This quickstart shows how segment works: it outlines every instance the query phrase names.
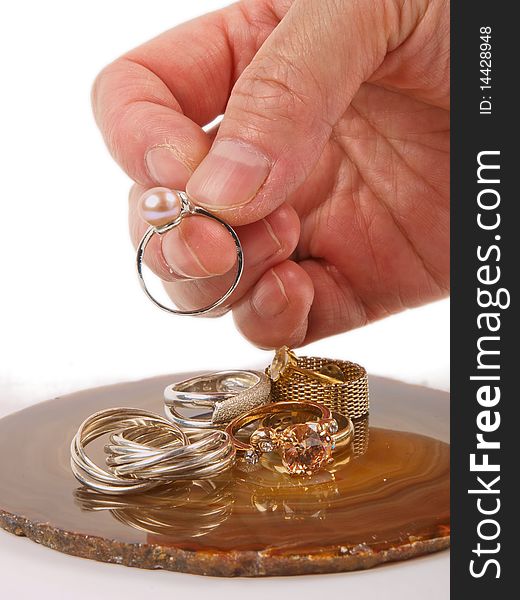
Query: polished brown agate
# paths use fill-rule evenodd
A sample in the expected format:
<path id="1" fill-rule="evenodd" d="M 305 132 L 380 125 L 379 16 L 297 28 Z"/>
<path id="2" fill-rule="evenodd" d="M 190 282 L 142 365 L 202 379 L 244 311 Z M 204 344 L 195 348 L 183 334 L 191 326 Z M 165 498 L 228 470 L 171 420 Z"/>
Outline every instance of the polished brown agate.
<path id="1" fill-rule="evenodd" d="M 31 407 L 0 420 L 0 526 L 68 554 L 144 568 L 158 568 L 202 574 L 228 576 L 284 575 L 334 572 L 368 568 L 381 563 L 410 558 L 449 546 L 449 481 L 448 398 L 445 393 L 378 378 L 371 378 L 371 423 L 359 422 L 353 447 L 335 456 L 335 462 L 311 476 L 289 476 L 275 459 L 242 469 L 238 469 L 213 481 L 184 482 L 140 494 L 116 497 L 95 493 L 80 486 L 69 469 L 69 444 L 80 422 L 93 412 L 108 407 L 129 406 L 162 412 L 162 390 L 172 377 L 161 378 L 88 390 Z M 102 440 L 93 444 L 92 458 L 103 459 Z"/>

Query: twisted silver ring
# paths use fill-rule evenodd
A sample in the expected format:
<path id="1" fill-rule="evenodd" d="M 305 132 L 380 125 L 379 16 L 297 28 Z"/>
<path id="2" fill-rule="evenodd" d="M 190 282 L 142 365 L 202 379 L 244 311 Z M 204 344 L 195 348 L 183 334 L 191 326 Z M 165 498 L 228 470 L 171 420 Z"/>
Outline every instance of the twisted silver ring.
<path id="1" fill-rule="evenodd" d="M 178 215 L 173 221 L 161 226 L 150 226 L 139 243 L 137 250 L 136 260 L 137 272 L 141 286 L 144 292 L 153 303 L 163 310 L 172 314 L 179 315 L 193 316 L 205 314 L 211 311 L 224 303 L 237 287 L 242 275 L 243 269 L 243 252 L 241 244 L 237 234 L 231 226 L 217 216 L 202 208 L 192 204 L 185 192 L 175 190 L 175 194 L 179 197 L 181 204 L 180 210 Z M 197 215 L 207 217 L 221 224 L 228 232 L 231 236 L 235 244 L 237 255 L 237 261 L 236 274 L 233 281 L 228 289 L 220 298 L 208 305 L 199 309 L 187 310 L 182 310 L 170 307 L 163 304 L 154 297 L 149 290 L 144 279 L 143 272 L 143 259 L 146 248 L 151 239 L 155 235 L 161 235 L 180 225 L 183 219 L 191 215 Z"/>
<path id="2" fill-rule="evenodd" d="M 235 461 L 235 449 L 228 435 L 221 431 L 206 432 L 202 431 L 186 433 L 165 418 L 145 410 L 126 408 L 116 408 L 101 411 L 90 416 L 81 424 L 71 444 L 71 466 L 74 476 L 85 486 L 96 491 L 109 494 L 119 494 L 134 493 L 179 480 L 205 479 L 216 476 L 230 468 Z M 87 445 L 104 434 L 110 434 L 109 441 L 105 448 L 109 470 L 103 469 L 91 460 L 84 450 Z"/>
<path id="3" fill-rule="evenodd" d="M 227 424 L 235 417 L 270 401 L 270 394 L 271 384 L 269 378 L 262 372 L 247 370 L 229 370 L 205 374 L 170 384 L 164 389 L 165 412 L 168 419 L 179 426 L 187 428 L 212 428 Z M 182 408 L 202 409 L 207 412 L 210 408 L 210 418 L 188 418 L 177 411 Z"/>

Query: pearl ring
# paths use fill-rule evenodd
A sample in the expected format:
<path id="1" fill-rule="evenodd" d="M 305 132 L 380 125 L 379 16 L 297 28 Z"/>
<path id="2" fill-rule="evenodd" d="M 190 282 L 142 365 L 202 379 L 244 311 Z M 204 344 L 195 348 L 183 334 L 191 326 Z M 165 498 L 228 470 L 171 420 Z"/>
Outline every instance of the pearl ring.
<path id="1" fill-rule="evenodd" d="M 174 314 L 191 316 L 205 314 L 223 304 L 237 287 L 243 272 L 243 250 L 238 236 L 232 227 L 215 215 L 204 209 L 191 203 L 185 192 L 162 187 L 158 187 L 147 191 L 140 199 L 140 212 L 145 221 L 150 225 L 140 242 L 137 249 L 136 263 L 138 275 L 142 289 L 151 301 L 164 311 Z M 146 248 L 151 239 L 155 235 L 162 235 L 180 225 L 183 219 L 195 215 L 204 216 L 219 223 L 226 229 L 233 239 L 237 251 L 236 274 L 232 283 L 226 292 L 219 298 L 207 306 L 191 310 L 181 310 L 164 305 L 153 296 L 147 287 L 143 275 L 143 259 Z"/>

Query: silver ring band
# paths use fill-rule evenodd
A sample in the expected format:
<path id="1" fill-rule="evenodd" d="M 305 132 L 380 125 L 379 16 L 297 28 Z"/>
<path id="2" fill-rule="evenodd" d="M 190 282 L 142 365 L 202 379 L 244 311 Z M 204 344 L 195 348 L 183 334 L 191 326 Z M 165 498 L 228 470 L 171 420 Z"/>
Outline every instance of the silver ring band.
<path id="1" fill-rule="evenodd" d="M 189 428 L 213 428 L 225 425 L 241 414 L 269 402 L 271 385 L 269 378 L 263 373 L 257 371 L 241 370 L 231 370 L 205 374 L 171 384 L 164 389 L 165 412 L 168 419 L 180 427 Z M 212 412 L 208 418 L 188 418 L 179 413 L 180 408 L 208 409 Z"/>
<path id="2" fill-rule="evenodd" d="M 81 424 L 71 444 L 71 468 L 75 477 L 85 486 L 98 492 L 113 494 L 135 493 L 174 481 L 211 478 L 231 468 L 235 460 L 235 450 L 230 438 L 225 432 L 219 431 L 186 433 L 165 418 L 145 410 L 126 408 L 116 408 L 101 411 L 90 416 Z M 91 442 L 108 433 L 110 442 L 105 448 L 109 470 L 103 469 L 91 460 L 84 449 Z"/>
<path id="3" fill-rule="evenodd" d="M 179 315 L 193 316 L 206 314 L 224 303 L 237 287 L 242 275 L 243 269 L 243 252 L 241 244 L 237 234 L 231 226 L 217 216 L 202 208 L 192 204 L 184 191 L 176 191 L 181 200 L 181 208 L 179 216 L 172 222 L 160 227 L 150 226 L 141 240 L 137 249 L 136 260 L 137 272 L 141 286 L 144 292 L 153 303 L 163 310 L 172 314 Z M 187 310 L 181 310 L 164 305 L 153 296 L 147 287 L 143 274 L 143 259 L 146 248 L 151 239 L 155 235 L 161 235 L 180 225 L 182 219 L 191 215 L 200 215 L 211 219 L 219 223 L 226 229 L 233 239 L 237 253 L 237 261 L 236 274 L 232 283 L 228 289 L 220 298 L 208 305 L 199 309 Z"/>

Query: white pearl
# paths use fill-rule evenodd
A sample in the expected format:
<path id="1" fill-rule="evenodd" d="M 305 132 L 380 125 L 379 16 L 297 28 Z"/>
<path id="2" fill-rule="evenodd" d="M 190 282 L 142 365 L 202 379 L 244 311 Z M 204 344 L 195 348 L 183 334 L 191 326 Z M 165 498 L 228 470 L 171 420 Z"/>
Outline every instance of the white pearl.
<path id="1" fill-rule="evenodd" d="M 177 193 L 173 190 L 163 187 L 155 187 L 143 193 L 138 204 L 139 215 L 150 225 L 156 227 L 160 227 L 172 222 L 179 216 L 181 209 L 181 201 Z"/>

